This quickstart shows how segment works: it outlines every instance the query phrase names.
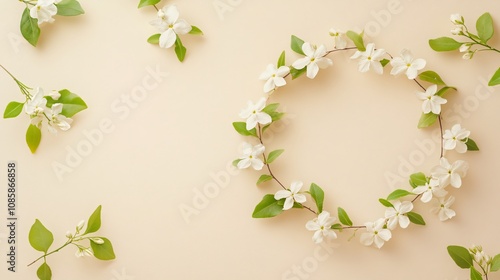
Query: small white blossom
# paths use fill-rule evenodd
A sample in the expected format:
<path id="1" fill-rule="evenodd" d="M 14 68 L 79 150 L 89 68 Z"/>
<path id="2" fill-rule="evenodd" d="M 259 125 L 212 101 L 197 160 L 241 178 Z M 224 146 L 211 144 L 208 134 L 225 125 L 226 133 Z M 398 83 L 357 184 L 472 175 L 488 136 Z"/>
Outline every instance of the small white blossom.
<path id="1" fill-rule="evenodd" d="M 78 247 L 78 249 L 75 255 L 78 258 L 87 256 L 89 257 L 93 256 L 93 252 L 92 252 L 91 248 L 88 248 Z"/>
<path id="2" fill-rule="evenodd" d="M 266 82 L 264 85 L 264 91 L 265 93 L 269 93 L 276 89 L 278 87 L 280 87 L 286 85 L 286 82 L 284 78 L 290 71 L 289 67 L 285 66 L 282 66 L 278 68 L 273 64 L 269 64 L 264 72 L 260 75 L 259 79 L 261 80 L 265 80 Z"/>
<path id="3" fill-rule="evenodd" d="M 61 114 L 63 108 L 63 104 L 57 103 L 58 104 L 53 104 L 50 110 L 46 110 L 46 114 L 49 119 L 48 124 L 49 124 L 48 129 L 51 133 L 57 133 L 57 129 L 59 129 L 63 131 L 68 131 L 71 127 L 72 119 L 68 118 L 65 116 Z"/>
<path id="4" fill-rule="evenodd" d="M 462 58 L 465 60 L 469 60 L 472 59 L 475 53 L 475 51 L 467 51 L 467 52 L 463 54 Z"/>
<path id="5" fill-rule="evenodd" d="M 414 59 L 412 54 L 409 50 L 405 49 L 401 53 L 401 57 L 396 57 L 391 60 L 390 63 L 393 68 L 391 71 L 391 75 L 397 75 L 404 72 L 407 75 L 408 79 L 414 79 L 418 76 L 418 71 L 424 68 L 426 64 L 425 60 L 420 58 L 418 59 Z"/>
<path id="6" fill-rule="evenodd" d="M 438 197 L 442 197 L 446 195 L 447 193 L 444 189 L 440 187 L 439 181 L 436 179 L 432 178 L 429 182 L 422 186 L 417 186 L 417 187 L 413 189 L 413 193 L 418 194 L 416 195 L 421 195 L 421 201 L 425 203 L 429 202 L 433 197 L 434 196 Z"/>
<path id="7" fill-rule="evenodd" d="M 451 30 L 451 33 L 454 35 L 463 35 L 464 33 L 464 27 L 460 25 L 461 26 L 456 26 L 455 28 Z"/>
<path id="8" fill-rule="evenodd" d="M 445 198 L 443 197 L 437 198 L 437 203 L 435 203 L 434 208 L 431 209 L 431 213 L 438 214 L 440 221 L 445 221 L 454 217 L 456 214 L 454 210 L 450 209 L 451 205 L 454 203 L 455 199 L 452 195 L 445 200 Z"/>
<path id="9" fill-rule="evenodd" d="M 158 18 L 150 22 L 150 24 L 157 28 L 161 33 L 159 40 L 159 46 L 162 48 L 168 48 L 172 47 L 177 39 L 177 34 L 182 35 L 191 32 L 192 26 L 182 19 L 179 19 L 179 11 L 175 5 L 170 5 L 166 6 L 159 10 L 157 14 Z"/>
<path id="10" fill-rule="evenodd" d="M 465 43 L 461 45 L 459 49 L 460 52 L 468 52 L 471 48 L 472 44 L 470 43 Z"/>
<path id="11" fill-rule="evenodd" d="M 453 24 L 458 25 L 463 25 L 464 23 L 464 18 L 459 14 L 458 13 L 450 15 L 450 20 Z"/>
<path id="12" fill-rule="evenodd" d="M 266 98 L 263 97 L 255 104 L 251 101 L 248 102 L 247 108 L 241 111 L 239 115 L 242 118 L 246 119 L 246 130 L 250 130 L 254 128 L 259 124 L 266 125 L 272 122 L 272 119 L 270 115 L 262 111 L 266 105 Z"/>
<path id="13" fill-rule="evenodd" d="M 279 190 L 274 196 L 275 199 L 278 200 L 285 198 L 285 202 L 283 206 L 283 210 L 287 210 L 292 208 L 294 203 L 295 202 L 300 203 L 304 203 L 306 200 L 306 196 L 302 194 L 299 193 L 303 185 L 303 183 L 299 181 L 295 181 L 291 183 L 290 189 L 286 190 Z"/>
<path id="14" fill-rule="evenodd" d="M 473 254 L 474 258 L 474 259 L 481 267 L 486 268 L 487 271 L 485 272 L 489 272 L 489 268 L 488 267 L 492 260 L 492 257 L 486 254 L 483 250 L 482 246 L 473 246 L 473 248 L 470 248 L 469 251 Z"/>
<path id="15" fill-rule="evenodd" d="M 91 241 L 99 245 L 100 245 L 104 244 L 104 240 L 102 238 L 94 237 L 93 237 L 89 239 L 91 240 Z"/>
<path id="16" fill-rule="evenodd" d="M 30 16 L 35 19 L 37 19 L 38 25 L 39 25 L 45 22 L 49 22 L 50 23 L 54 21 L 53 16 L 57 14 L 57 8 L 55 5 L 58 1 L 57 2 L 53 0 L 38 0 L 36 4 L 32 7 L 30 9 Z"/>
<path id="17" fill-rule="evenodd" d="M 422 107 L 422 109 L 423 113 L 427 114 L 431 112 L 435 114 L 440 114 L 441 110 L 441 105 L 447 103 L 447 100 L 437 95 L 436 96 L 437 88 L 437 84 L 436 86 L 435 84 L 428 87 L 425 92 L 417 92 L 417 97 L 421 100 L 423 100 Z"/>
<path id="18" fill-rule="evenodd" d="M 385 219 L 381 218 L 374 222 L 369 222 L 365 223 L 366 228 L 367 232 L 361 234 L 360 241 L 363 245 L 368 246 L 375 244 L 376 247 L 380 249 L 385 243 L 391 239 L 392 235 L 390 230 L 384 228 L 385 223 Z"/>
<path id="19" fill-rule="evenodd" d="M 464 141 L 467 141 L 471 131 L 465 130 L 467 129 L 462 128 L 460 124 L 456 124 L 449 130 L 445 130 L 443 137 L 443 148 L 446 150 L 455 150 L 460 153 L 464 153 L 467 151 L 467 147 Z"/>
<path id="20" fill-rule="evenodd" d="M 439 180 L 441 187 L 445 187 L 449 184 L 456 188 L 460 188 L 462 183 L 461 177 L 465 177 L 468 166 L 466 162 L 462 160 L 457 160 L 451 165 L 446 158 L 442 157 L 440 160 L 440 165 L 433 168 L 431 173 L 432 177 L 436 178 Z"/>
<path id="21" fill-rule="evenodd" d="M 76 227 L 76 232 L 78 233 L 82 230 L 85 225 L 85 221 L 83 220 L 81 220 Z"/>
<path id="22" fill-rule="evenodd" d="M 261 144 L 254 146 L 248 143 L 244 143 L 243 146 L 243 155 L 238 163 L 237 166 L 240 169 L 244 169 L 249 167 L 252 166 L 252 168 L 256 170 L 260 170 L 262 169 L 264 165 L 263 161 L 259 158 L 264 152 L 265 151 L 265 147 Z"/>
<path id="23" fill-rule="evenodd" d="M 385 53 L 385 49 L 375 49 L 374 43 L 371 43 L 366 46 L 366 51 L 362 52 L 358 50 L 350 59 L 356 59 L 361 57 L 361 58 L 358 64 L 358 70 L 361 72 L 367 72 L 372 68 L 376 73 L 381 74 L 383 73 L 383 67 L 380 61 Z"/>
<path id="24" fill-rule="evenodd" d="M 390 208 L 386 209 L 385 214 L 385 218 L 389 220 L 387 220 L 387 225 L 388 229 L 392 230 L 396 228 L 397 224 L 399 224 L 401 228 L 407 228 L 410 223 L 409 218 L 405 214 L 409 212 L 413 209 L 413 204 L 409 201 L 405 201 L 403 202 L 399 201 L 395 201 L 391 204 L 393 204 L 394 208 Z"/>
<path id="25" fill-rule="evenodd" d="M 337 237 L 335 231 L 330 227 L 335 223 L 336 219 L 335 217 L 330 217 L 330 213 L 326 211 L 322 211 L 318 216 L 318 217 L 311 220 L 306 223 L 306 229 L 314 232 L 312 239 L 317 244 L 323 241 L 324 237 L 328 237 L 332 239 L 336 239 Z"/>
<path id="26" fill-rule="evenodd" d="M 48 100 L 44 98 L 44 92 L 42 88 L 38 87 L 35 89 L 35 93 L 24 105 L 24 109 L 26 113 L 27 114 L 33 117 L 43 113 L 47 107 L 46 105 Z"/>
<path id="27" fill-rule="evenodd" d="M 333 28 L 332 27 L 329 31 L 330 37 L 331 35 L 334 39 L 334 48 L 337 49 L 345 49 L 347 45 L 347 41 L 345 38 L 345 33 Z"/>
<path id="28" fill-rule="evenodd" d="M 73 236 L 72 232 L 68 231 L 67 231 L 65 236 L 69 239 L 73 238 Z"/>
<path id="29" fill-rule="evenodd" d="M 315 78 L 318 73 L 320 68 L 323 69 L 333 64 L 332 60 L 323 56 L 327 55 L 326 54 L 326 48 L 323 44 L 318 47 L 314 46 L 307 42 L 302 45 L 302 50 L 306 56 L 303 58 L 301 58 L 295 61 L 292 65 L 295 69 L 302 69 L 307 66 L 307 77 L 311 79 Z"/>
<path id="30" fill-rule="evenodd" d="M 45 94 L 46 97 L 50 97 L 55 100 L 58 100 L 61 96 L 61 95 L 58 91 L 54 90 L 50 91 L 49 93 Z"/>

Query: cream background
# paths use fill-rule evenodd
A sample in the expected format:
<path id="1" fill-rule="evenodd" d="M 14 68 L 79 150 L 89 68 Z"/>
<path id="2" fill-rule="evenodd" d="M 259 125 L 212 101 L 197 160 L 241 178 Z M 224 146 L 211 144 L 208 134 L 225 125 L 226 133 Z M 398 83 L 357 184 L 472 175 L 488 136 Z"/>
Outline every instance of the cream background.
<path id="1" fill-rule="evenodd" d="M 274 63 L 282 50 L 287 50 L 289 65 L 296 57 L 288 48 L 291 33 L 311 42 L 332 46 L 328 31 L 332 26 L 346 30 L 375 23 L 374 14 L 388 7 L 389 0 L 363 1 L 232 1 L 234 8 L 220 16 L 213 7 L 214 1 L 175 1 L 185 19 L 205 31 L 204 37 L 186 36 L 182 38 L 189 52 L 184 63 L 177 62 L 174 52 L 149 45 L 145 39 L 156 31 L 147 23 L 156 16 L 152 8 L 136 9 L 137 1 L 81 1 L 86 15 L 74 18 L 57 17 L 55 24 L 43 26 L 39 45 L 36 49 L 20 39 L 19 22 L 23 7 L 18 1 L 2 1 L 0 33 L 1 63 L 28 85 L 54 89 L 68 88 L 83 97 L 90 108 L 76 116 L 73 130 L 56 136 L 45 133 L 37 155 L 31 155 L 24 141 L 27 117 L 0 121 L 0 161 L 16 160 L 19 164 L 18 237 L 18 273 L 8 273 L 4 262 L 0 267 L 1 279 L 36 279 L 36 266 L 25 268 L 39 254 L 30 247 L 27 238 L 30 226 L 37 217 L 55 234 L 55 245 L 64 243 L 64 233 L 89 216 L 98 204 L 103 205 L 101 234 L 113 242 L 117 259 L 110 262 L 73 258 L 74 249 L 65 250 L 48 258 L 55 279 L 137 280 L 154 279 L 286 279 L 286 271 L 305 264 L 309 272 L 288 279 L 359 279 L 468 279 L 468 272 L 460 270 L 447 255 L 445 246 L 481 244 L 489 254 L 499 253 L 498 232 L 498 189 L 496 173 L 499 169 L 498 127 L 500 95 L 497 88 L 461 121 L 482 149 L 480 153 L 449 154 L 450 158 L 467 160 L 471 167 L 461 190 L 454 191 L 457 217 L 443 224 L 421 204 L 417 207 L 426 219 L 428 226 L 393 231 L 393 239 L 380 250 L 363 247 L 356 238 L 348 242 L 349 233 L 341 234 L 328 258 L 314 259 L 326 252 L 311 243 L 311 234 L 303 226 L 312 216 L 305 212 L 287 213 L 271 220 L 252 220 L 251 213 L 264 194 L 276 192 L 273 184 L 254 186 L 259 173 L 246 170 L 231 179 L 199 214 L 185 220 L 179 210 L 181 204 L 192 206 L 195 193 L 214 180 L 210 174 L 225 172 L 227 164 L 239 155 L 238 146 L 244 139 L 234 132 L 231 125 L 248 100 L 255 100 L 262 96 L 262 83 L 256 79 L 268 63 Z M 434 130 L 416 130 L 421 105 L 413 93 L 419 89 L 405 78 L 357 72 L 355 62 L 349 61 L 348 54 L 333 55 L 334 65 L 312 81 L 304 77 L 292 83 L 272 97 L 290 114 L 285 128 L 275 132 L 267 144 L 269 149 L 287 149 L 273 169 L 284 182 L 295 180 L 318 183 L 326 192 L 325 208 L 333 213 L 338 206 L 344 207 L 357 224 L 383 216 L 384 210 L 376 200 L 393 190 L 383 174 L 398 174 L 399 163 L 420 148 L 413 141 L 428 139 Z M 498 67 L 499 56 L 484 52 L 471 61 L 463 61 L 457 53 L 435 53 L 428 46 L 427 39 L 448 35 L 452 26 L 448 19 L 451 13 L 461 12 L 471 26 L 482 12 L 490 11 L 500 31 L 500 5 L 495 1 L 421 1 L 399 0 L 399 9 L 371 40 L 395 55 L 403 48 L 410 48 L 416 57 L 427 58 L 428 68 L 437 71 L 448 83 L 459 87 L 458 94 L 449 94 L 450 103 L 446 108 L 455 116 L 453 104 L 463 104 L 481 85 Z M 52 168 L 53 161 L 64 163 L 68 147 L 75 149 L 84 138 L 83 131 L 96 129 L 103 119 L 110 119 L 114 127 L 81 163 L 59 181 Z M 149 66 L 170 74 L 124 119 L 110 109 L 112 104 L 141 84 Z M 0 106 L 21 98 L 19 91 L 8 76 L 1 74 Z M 437 148 L 416 170 L 428 173 L 439 157 Z M 0 252 L 6 253 L 6 227 L 0 227 Z M 0 193 L 1 209 L 5 214 L 6 191 L 3 186 Z M 2 167 L 0 178 L 5 181 L 6 167 Z M 500 46 L 497 34 L 490 43 Z M 406 186 L 406 178 L 394 187 Z"/>

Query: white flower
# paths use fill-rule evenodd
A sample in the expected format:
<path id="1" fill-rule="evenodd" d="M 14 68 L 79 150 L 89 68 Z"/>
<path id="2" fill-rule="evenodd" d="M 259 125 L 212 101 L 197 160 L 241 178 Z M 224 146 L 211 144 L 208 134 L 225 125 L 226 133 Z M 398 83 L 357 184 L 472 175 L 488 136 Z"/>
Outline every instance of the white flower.
<path id="1" fill-rule="evenodd" d="M 157 12 L 158 18 L 150 22 L 150 24 L 156 27 L 160 30 L 161 34 L 159 39 L 159 43 L 160 47 L 165 48 L 171 48 L 177 39 L 177 34 L 186 34 L 190 32 L 192 28 L 185 20 L 179 18 L 179 11 L 175 5 L 170 5 L 164 7 Z"/>
<path id="2" fill-rule="evenodd" d="M 265 147 L 261 144 L 254 146 L 248 143 L 244 143 L 243 146 L 243 155 L 238 163 L 237 166 L 239 169 L 243 169 L 247 168 L 251 166 L 256 170 L 260 170 L 262 169 L 264 165 L 263 161 L 259 158 L 264 152 L 265 151 Z"/>
<path id="3" fill-rule="evenodd" d="M 72 232 L 68 231 L 67 231 L 65 236 L 69 239 L 73 238 L 73 236 Z"/>
<path id="4" fill-rule="evenodd" d="M 274 65 L 273 64 L 269 64 L 264 72 L 260 75 L 259 79 L 261 80 L 265 80 L 266 82 L 264 85 L 264 93 L 268 93 L 272 91 L 276 89 L 274 88 L 280 87 L 286 85 L 286 82 L 284 78 L 290 71 L 289 67 L 285 66 L 282 66 L 278 68 Z"/>
<path id="5" fill-rule="evenodd" d="M 49 22 L 49 23 L 54 21 L 53 16 L 57 14 L 57 8 L 54 4 L 57 2 L 53 0 L 38 0 L 36 4 L 32 7 L 30 9 L 30 16 L 33 18 L 37 19 L 39 25 L 45 22 Z"/>
<path id="6" fill-rule="evenodd" d="M 411 52 L 405 48 L 401 53 L 401 57 L 396 57 L 389 62 L 393 68 L 391 71 L 391 75 L 397 75 L 403 72 L 407 75 L 408 79 L 414 79 L 418 76 L 418 71 L 424 68 L 427 62 L 423 59 L 414 59 Z"/>
<path id="7" fill-rule="evenodd" d="M 61 95 L 58 91 L 54 90 L 50 91 L 49 93 L 45 94 L 45 96 L 50 97 L 55 100 L 58 100 L 61 96 Z"/>
<path id="8" fill-rule="evenodd" d="M 413 193 L 418 194 L 416 195 L 421 195 L 421 201 L 425 203 L 429 202 L 432 199 L 433 195 L 437 197 L 441 197 L 446 195 L 447 193 L 444 189 L 440 187 L 439 180 L 432 178 L 429 182 L 422 186 L 417 186 L 414 190 L 413 188 Z"/>
<path id="9" fill-rule="evenodd" d="M 63 131 L 68 131 L 71 127 L 72 119 L 68 118 L 65 116 L 61 114 L 63 108 L 63 104 L 59 103 L 55 104 L 53 104 L 50 110 L 46 110 L 46 115 L 48 116 L 49 120 L 48 125 L 49 123 L 48 130 L 52 133 L 57 133 L 57 128 L 58 128 Z"/>
<path id="10" fill-rule="evenodd" d="M 467 51 L 467 52 L 463 54 L 462 58 L 465 60 L 469 60 L 472 59 L 475 53 L 475 51 Z"/>
<path id="11" fill-rule="evenodd" d="M 461 177 L 464 177 L 468 168 L 468 166 L 466 162 L 462 160 L 457 160 L 451 165 L 446 158 L 442 157 L 440 160 L 440 165 L 433 168 L 431 173 L 432 177 L 436 178 L 439 180 L 441 187 L 445 187 L 449 184 L 456 188 L 460 188 L 462 182 Z"/>
<path id="12" fill-rule="evenodd" d="M 330 213 L 326 211 L 322 211 L 318 216 L 318 217 L 311 220 L 306 223 L 306 229 L 311 231 L 315 231 L 312 238 L 315 243 L 317 244 L 322 242 L 324 237 L 328 237 L 332 239 L 338 238 L 335 232 L 331 227 L 336 221 L 336 217 L 330 217 Z"/>
<path id="13" fill-rule="evenodd" d="M 92 252 L 91 248 L 88 248 L 78 247 L 78 249 L 75 255 L 78 258 L 88 256 L 90 257 L 93 256 L 93 252 Z"/>
<path id="14" fill-rule="evenodd" d="M 302 45 L 302 50 L 306 56 L 303 58 L 297 60 L 291 65 L 296 69 L 302 69 L 307 66 L 307 77 L 311 79 L 315 78 L 320 68 L 324 69 L 333 64 L 332 60 L 324 57 L 326 54 L 326 48 L 323 44 L 318 47 L 314 46 L 307 42 Z"/>
<path id="15" fill-rule="evenodd" d="M 459 49 L 460 52 L 468 52 L 471 48 L 472 44 L 470 43 L 465 43 L 461 45 Z"/>
<path id="16" fill-rule="evenodd" d="M 286 198 L 283 208 L 283 210 L 287 210 L 293 207 L 294 202 L 300 203 L 304 203 L 306 200 L 306 196 L 302 194 L 299 193 L 299 192 L 303 185 L 303 183 L 299 181 L 296 181 L 292 182 L 289 190 L 279 190 L 274 196 L 275 199 L 278 200 L 285 198 Z"/>
<path id="17" fill-rule="evenodd" d="M 395 229 L 399 222 L 400 228 L 407 228 L 410 222 L 409 218 L 405 214 L 409 212 L 413 209 L 413 204 L 409 201 L 405 201 L 401 203 L 400 201 L 395 201 L 391 203 L 393 204 L 394 208 L 390 208 L 386 209 L 385 214 L 385 218 L 388 219 L 387 223 L 387 227 L 391 230 Z"/>
<path id="18" fill-rule="evenodd" d="M 385 53 L 385 49 L 379 49 L 375 50 L 375 47 L 373 43 L 371 43 L 366 46 L 366 51 L 362 52 L 358 50 L 350 59 L 356 59 L 361 57 L 358 66 L 358 70 L 361 72 L 367 72 L 372 68 L 376 73 L 381 74 L 383 73 L 383 67 L 380 61 Z"/>
<path id="19" fill-rule="evenodd" d="M 467 151 L 467 147 L 465 143 L 466 139 L 467 141 L 470 134 L 470 131 L 468 131 L 463 128 L 462 129 L 460 124 L 456 124 L 450 129 L 452 130 L 445 130 L 444 134 L 443 135 L 443 148 L 446 150 L 455 150 L 460 153 L 464 153 Z"/>
<path id="20" fill-rule="evenodd" d="M 451 30 L 451 33 L 454 35 L 462 35 L 464 32 L 464 30 L 463 26 L 459 25 L 461 26 L 456 26 L 455 28 Z"/>
<path id="21" fill-rule="evenodd" d="M 432 85 L 427 88 L 425 92 L 417 92 L 417 97 L 422 100 L 423 100 L 422 109 L 425 114 L 427 114 L 431 112 L 435 114 L 440 114 L 441 110 L 441 105 L 447 103 L 447 100 L 437 95 L 436 96 L 437 89 L 437 85 Z"/>
<path id="22" fill-rule="evenodd" d="M 450 209 L 451 205 L 454 203 L 455 199 L 452 195 L 445 200 L 445 198 L 444 197 L 438 198 L 437 199 L 438 202 L 436 203 L 434 208 L 431 209 L 431 213 L 438 214 L 440 221 L 445 221 L 454 217 L 456 214 L 454 210 Z"/>
<path id="23" fill-rule="evenodd" d="M 450 20 L 453 24 L 458 25 L 463 25 L 464 23 L 464 19 L 460 14 L 456 13 L 457 14 L 453 14 L 450 16 Z"/>
<path id="24" fill-rule="evenodd" d="M 374 222 L 369 222 L 365 223 L 366 229 L 369 232 L 362 233 L 360 237 L 360 241 L 363 245 L 368 246 L 372 245 L 374 243 L 377 248 L 381 248 L 384 244 L 384 243 L 390 240 L 392 236 L 390 229 L 384 229 L 385 219 L 381 218 Z"/>
<path id="25" fill-rule="evenodd" d="M 270 115 L 262 111 L 266 105 L 266 98 L 263 97 L 255 104 L 251 101 L 248 102 L 247 108 L 241 111 L 239 115 L 242 118 L 246 119 L 246 130 L 250 130 L 254 128 L 259 124 L 266 125 L 272 122 L 272 119 Z"/>
<path id="26" fill-rule="evenodd" d="M 44 98 L 44 92 L 42 88 L 38 87 L 35 89 L 35 93 L 30 100 L 27 101 L 24 106 L 24 109 L 27 114 L 33 117 L 43 113 L 47 107 L 46 108 L 47 101 L 48 100 Z"/>
<path id="27" fill-rule="evenodd" d="M 475 261 L 482 267 L 483 267 L 490 264 L 492 260 L 492 257 L 486 254 L 483 250 L 481 246 L 474 246 L 474 247 L 469 249 L 469 251 L 473 254 L 474 258 Z M 489 272 L 489 268 L 488 267 L 486 272 Z"/>
<path id="28" fill-rule="evenodd" d="M 331 35 L 334 39 L 334 48 L 337 49 L 345 49 L 347 45 L 347 41 L 345 38 L 345 33 L 340 31 L 333 28 L 332 27 L 329 31 L 330 37 Z"/>

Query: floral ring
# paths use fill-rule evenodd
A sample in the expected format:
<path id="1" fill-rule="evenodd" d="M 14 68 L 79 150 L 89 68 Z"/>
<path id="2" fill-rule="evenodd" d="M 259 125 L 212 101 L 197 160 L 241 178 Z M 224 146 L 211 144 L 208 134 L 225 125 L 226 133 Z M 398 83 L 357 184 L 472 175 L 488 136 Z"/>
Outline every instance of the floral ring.
<path id="1" fill-rule="evenodd" d="M 256 102 L 249 101 L 247 108 L 241 111 L 239 116 L 246 121 L 232 123 L 233 127 L 241 135 L 252 138 L 256 144 L 244 142 L 242 156 L 232 163 L 240 169 L 251 168 L 258 171 L 266 170 L 258 179 L 257 184 L 272 180 L 280 189 L 273 194 L 267 194 L 255 207 L 252 218 L 267 218 L 274 217 L 292 208 L 305 209 L 313 214 L 314 218 L 305 224 L 306 229 L 314 232 L 312 238 L 315 243 L 320 243 L 326 238 L 337 238 L 337 233 L 347 230 L 364 230 L 360 237 L 360 242 L 368 247 L 373 244 L 379 249 L 392 238 L 392 231 L 398 227 L 407 228 L 410 223 L 425 225 L 424 217 L 412 210 L 417 202 L 427 203 L 434 200 L 437 204 L 432 210 L 443 221 L 453 218 L 457 213 L 450 208 L 456 198 L 448 195 L 447 187 L 460 188 L 468 167 L 466 161 L 460 160 L 451 163 L 444 157 L 445 151 L 455 150 L 459 153 L 478 150 L 476 143 L 469 137 L 471 133 L 457 124 L 444 131 L 440 107 L 448 102 L 443 96 L 446 92 L 457 89 L 445 84 L 441 77 L 434 71 L 426 71 L 419 73 L 426 65 L 426 61 L 422 59 L 414 59 L 410 51 L 405 49 L 399 57 L 394 57 L 383 49 L 376 49 L 374 43 L 365 44 L 363 35 L 350 31 L 344 33 L 331 29 L 330 34 L 333 38 L 333 49 L 329 50 L 323 45 L 316 46 L 295 36 L 291 37 L 291 49 L 302 57 L 296 60 L 289 66 L 285 66 L 285 51 L 280 55 L 277 65 L 269 64 L 259 78 L 265 81 L 263 89 L 266 95 Z M 384 216 L 376 220 L 355 225 L 342 207 L 338 207 L 336 217 L 325 210 L 323 205 L 325 195 L 323 189 L 314 183 L 310 184 L 309 190 L 302 191 L 303 183 L 299 180 L 292 181 L 288 187 L 273 173 L 272 164 L 285 150 L 279 149 L 267 153 L 264 141 L 264 136 L 268 128 L 283 117 L 285 113 L 277 111 L 280 104 L 270 102 L 271 94 L 278 88 L 287 85 L 286 78 L 291 76 L 293 80 L 304 74 L 312 80 L 316 77 L 320 69 L 325 69 L 333 64 L 329 56 L 335 53 L 356 50 L 350 59 L 357 59 L 359 72 L 367 72 L 371 70 L 382 75 L 387 64 L 392 66 L 391 75 L 404 74 L 421 89 L 416 95 L 422 102 L 422 114 L 418 124 L 418 128 L 426 128 L 438 122 L 441 134 L 441 150 L 439 163 L 427 175 L 422 172 L 412 174 L 409 179 L 410 185 L 407 189 L 397 189 L 378 201 L 385 207 Z M 314 201 L 315 206 L 307 205 L 309 196 Z M 355 46 L 348 47 L 348 38 Z M 430 84 L 427 88 L 423 86 L 423 81 Z"/>

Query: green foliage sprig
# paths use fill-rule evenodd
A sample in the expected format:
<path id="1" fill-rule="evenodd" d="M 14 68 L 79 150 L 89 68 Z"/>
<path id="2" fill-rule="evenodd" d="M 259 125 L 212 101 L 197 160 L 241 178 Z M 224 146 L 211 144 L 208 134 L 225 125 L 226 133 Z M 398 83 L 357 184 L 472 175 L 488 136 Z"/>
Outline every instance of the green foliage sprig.
<path id="1" fill-rule="evenodd" d="M 18 0 L 23 3 L 24 3 L 26 7 L 23 12 L 20 24 L 20 29 L 23 36 L 31 45 L 36 46 L 41 32 L 40 27 L 43 23 L 48 22 L 50 23 L 54 21 L 53 16 L 57 15 L 62 16 L 77 16 L 85 13 L 79 2 L 76 0 Z"/>
<path id="2" fill-rule="evenodd" d="M 490 272 L 495 272 L 500 270 L 500 253 L 492 257 L 486 254 L 481 246 L 474 246 L 468 249 L 464 247 L 455 245 L 451 245 L 446 248 L 450 256 L 459 267 L 463 269 L 470 269 L 470 276 L 471 280 L 481 280 L 485 279 L 488 280 L 488 276 Z"/>
<path id="3" fill-rule="evenodd" d="M 454 14 L 449 17 L 455 27 L 451 32 L 454 35 L 458 36 L 463 39 L 467 39 L 464 41 L 458 41 L 450 37 L 442 37 L 429 40 L 429 44 L 432 49 L 439 52 L 459 50 L 463 55 L 463 59 L 472 59 L 476 53 L 480 52 L 489 51 L 500 53 L 500 50 L 487 43 L 494 36 L 494 27 L 493 20 L 490 13 L 486 12 L 476 20 L 476 34 L 465 24 L 465 20 L 460 14 Z M 491 78 L 488 84 L 490 86 L 500 85 L 500 66 Z"/>
<path id="4" fill-rule="evenodd" d="M 187 48 L 183 44 L 179 35 L 189 34 L 194 35 L 203 35 L 202 30 L 196 26 L 191 25 L 184 20 L 179 18 L 179 12 L 176 5 L 168 5 L 160 9 L 157 5 L 162 1 L 160 0 L 140 0 L 138 8 L 144 8 L 142 7 L 152 6 L 156 9 L 158 18 L 152 21 L 151 24 L 158 29 L 160 33 L 156 33 L 150 36 L 146 41 L 152 44 L 158 45 L 162 48 L 169 48 L 174 46 L 174 50 L 179 61 L 183 63 L 187 52 Z"/>
<path id="5" fill-rule="evenodd" d="M 4 66 L 0 66 L 16 83 L 25 99 L 23 102 L 15 101 L 10 102 L 6 107 L 3 116 L 5 119 L 18 117 L 24 111 L 30 118 L 30 122 L 26 134 L 26 142 L 31 152 L 35 153 L 38 148 L 42 138 L 42 127 L 46 127 L 51 133 L 57 133 L 58 130 L 65 131 L 70 130 L 72 121 L 71 117 L 84 110 L 87 109 L 87 105 L 81 97 L 74 93 L 66 89 L 46 93 L 42 88 L 38 87 L 34 89 L 26 85 L 9 72 Z"/>
<path id="6" fill-rule="evenodd" d="M 54 240 L 52 232 L 45 227 L 37 218 L 29 231 L 29 242 L 34 249 L 44 254 L 32 262 L 27 266 L 30 266 L 39 261 L 43 260 L 37 271 L 37 275 L 40 280 L 48 280 L 52 279 L 52 271 L 47 262 L 47 257 L 57 252 L 70 245 L 77 247 L 76 257 L 89 256 L 93 255 L 96 259 L 103 260 L 111 260 L 115 259 L 115 254 L 110 240 L 101 236 L 90 236 L 90 234 L 97 232 L 101 226 L 101 206 L 98 206 L 89 218 L 87 224 L 85 231 L 83 230 L 85 226 L 85 222 L 81 221 L 76 227 L 74 232 L 66 232 L 67 241 L 59 247 L 49 252 L 49 250 Z M 87 242 L 88 245 L 83 245 Z"/>

